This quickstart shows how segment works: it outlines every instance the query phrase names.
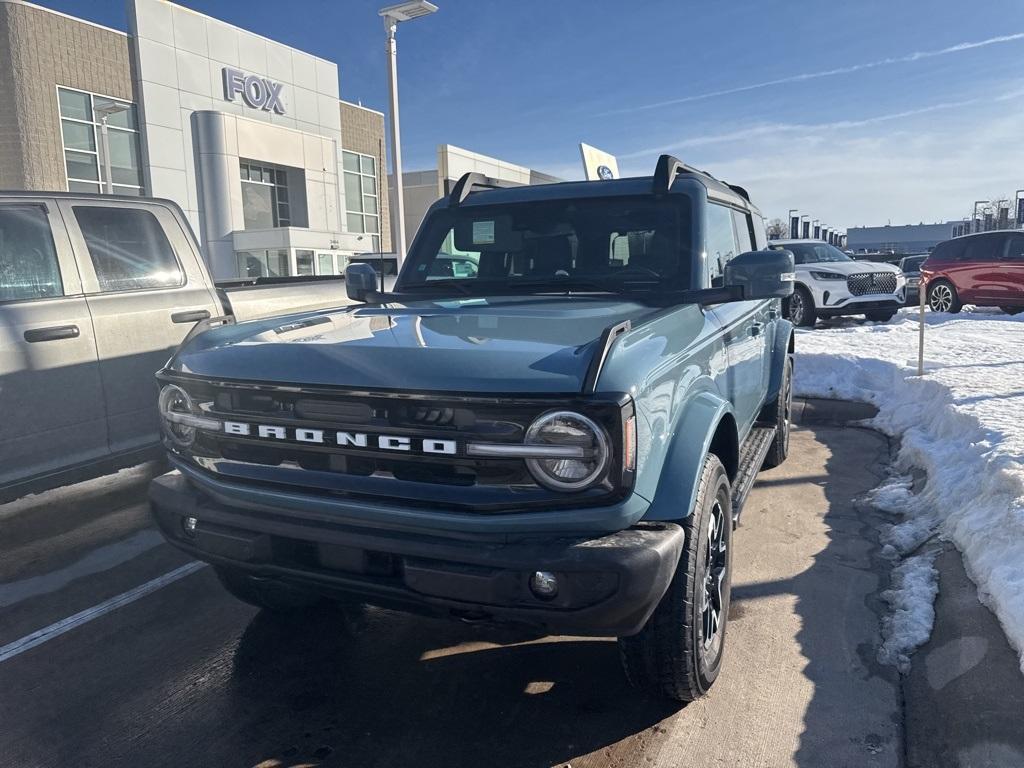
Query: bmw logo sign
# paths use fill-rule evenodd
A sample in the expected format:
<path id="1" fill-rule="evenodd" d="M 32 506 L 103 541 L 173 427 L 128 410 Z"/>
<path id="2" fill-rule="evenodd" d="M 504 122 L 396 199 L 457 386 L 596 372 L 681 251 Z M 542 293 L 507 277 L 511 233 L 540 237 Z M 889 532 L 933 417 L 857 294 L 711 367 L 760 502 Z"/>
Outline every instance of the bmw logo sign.
<path id="1" fill-rule="evenodd" d="M 611 169 L 606 165 L 601 164 L 596 168 L 599 179 L 604 180 L 610 180 L 614 178 L 614 175 Z"/>

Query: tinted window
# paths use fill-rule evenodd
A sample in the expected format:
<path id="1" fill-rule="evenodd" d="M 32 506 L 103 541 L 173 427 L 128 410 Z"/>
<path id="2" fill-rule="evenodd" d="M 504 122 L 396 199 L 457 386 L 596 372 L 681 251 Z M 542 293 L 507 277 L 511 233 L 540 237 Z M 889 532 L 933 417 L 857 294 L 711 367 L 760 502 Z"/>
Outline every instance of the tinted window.
<path id="1" fill-rule="evenodd" d="M 1024 263 L 1024 235 L 1013 235 L 1008 238 L 1009 243 L 1005 258 L 1012 261 Z"/>
<path id="2" fill-rule="evenodd" d="M 737 253 L 737 248 L 730 209 L 718 205 L 708 204 L 707 209 L 705 243 L 709 269 L 709 274 L 713 282 L 723 274 L 725 267 Z"/>
<path id="3" fill-rule="evenodd" d="M 788 250 L 793 253 L 795 264 L 807 264 L 851 261 L 850 257 L 834 246 L 819 242 L 809 242 L 807 243 L 795 243 L 772 245 L 771 248 L 775 250 Z"/>
<path id="4" fill-rule="evenodd" d="M 541 289 L 557 283 L 587 282 L 580 288 L 616 290 L 627 286 L 631 290 L 677 287 L 689 288 L 690 247 L 689 198 L 674 194 L 668 199 L 622 198 L 565 199 L 486 206 L 466 206 L 438 211 L 425 222 L 403 271 L 403 289 L 431 284 L 442 288 L 445 281 L 461 280 L 465 291 L 478 287 L 480 291 L 508 289 L 524 284 Z"/>
<path id="5" fill-rule="evenodd" d="M 0 206 L 0 301 L 11 301 L 37 299 L 63 295 L 63 287 L 53 240 L 45 210 L 40 206 Z"/>
<path id="6" fill-rule="evenodd" d="M 1004 240 L 1000 235 L 986 235 L 967 239 L 963 259 L 968 262 L 987 261 L 993 261 L 1000 257 Z"/>
<path id="7" fill-rule="evenodd" d="M 101 291 L 105 292 L 177 286 L 182 285 L 184 276 L 160 224 L 152 213 L 142 209 L 93 206 L 74 206 L 74 213 L 85 240 Z"/>
<path id="8" fill-rule="evenodd" d="M 744 253 L 750 251 L 755 250 L 753 243 L 750 216 L 733 209 L 732 214 L 738 240 L 738 253 Z"/>
<path id="9" fill-rule="evenodd" d="M 963 255 L 967 238 L 961 238 L 944 242 L 937 245 L 928 259 L 929 263 L 948 262 L 953 262 L 962 260 Z"/>

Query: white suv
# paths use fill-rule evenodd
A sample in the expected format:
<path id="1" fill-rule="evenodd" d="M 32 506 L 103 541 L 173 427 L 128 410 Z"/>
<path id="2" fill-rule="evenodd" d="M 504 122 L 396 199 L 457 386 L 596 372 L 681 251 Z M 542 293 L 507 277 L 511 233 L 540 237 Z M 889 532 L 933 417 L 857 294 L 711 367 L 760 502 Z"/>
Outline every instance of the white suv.
<path id="1" fill-rule="evenodd" d="M 785 302 L 788 318 L 797 326 L 813 327 L 818 318 L 864 314 L 869 320 L 888 321 L 904 305 L 906 293 L 906 279 L 898 267 L 890 264 L 855 260 L 834 246 L 819 240 L 774 240 L 769 243 L 769 248 L 792 251 L 795 259 L 796 277 L 794 294 Z"/>

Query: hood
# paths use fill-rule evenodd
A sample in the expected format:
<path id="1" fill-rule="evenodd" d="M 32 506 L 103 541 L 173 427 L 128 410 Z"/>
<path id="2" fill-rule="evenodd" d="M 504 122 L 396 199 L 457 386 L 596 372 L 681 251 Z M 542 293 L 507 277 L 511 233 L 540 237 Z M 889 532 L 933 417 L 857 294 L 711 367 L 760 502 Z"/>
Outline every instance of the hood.
<path id="1" fill-rule="evenodd" d="M 796 271 L 823 271 L 832 272 L 846 276 L 858 274 L 877 272 L 890 272 L 898 274 L 902 274 L 901 270 L 896 266 L 889 263 L 852 260 L 844 262 L 827 262 L 807 263 L 796 265 Z"/>
<path id="2" fill-rule="evenodd" d="M 324 312 L 286 316 L 213 329 L 197 336 L 177 352 L 168 365 L 170 371 L 212 378 L 286 384 L 340 386 L 357 389 L 397 389 L 421 391 L 567 393 L 580 391 L 603 330 L 609 325 L 650 313 L 653 308 L 633 302 L 607 298 L 528 296 L 347 307 Z"/>

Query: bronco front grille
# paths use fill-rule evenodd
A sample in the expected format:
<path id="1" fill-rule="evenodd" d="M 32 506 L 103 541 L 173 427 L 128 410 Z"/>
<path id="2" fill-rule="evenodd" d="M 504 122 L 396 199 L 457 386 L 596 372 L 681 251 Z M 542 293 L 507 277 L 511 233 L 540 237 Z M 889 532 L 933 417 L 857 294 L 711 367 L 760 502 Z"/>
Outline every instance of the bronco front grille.
<path id="1" fill-rule="evenodd" d="M 887 272 L 874 272 L 854 275 L 849 276 L 847 280 L 848 290 L 852 296 L 857 296 L 869 294 L 891 294 L 897 291 L 897 277 L 895 273 Z"/>
<path id="2" fill-rule="evenodd" d="M 621 445 L 623 422 L 633 410 L 629 398 L 493 395 L 489 396 L 427 395 L 225 383 L 166 377 L 186 390 L 210 417 L 227 424 L 250 426 L 244 430 L 200 431 L 188 452 L 176 451 L 203 470 L 222 479 L 316 494 L 337 494 L 421 506 L 440 506 L 471 511 L 498 511 L 556 504 L 595 505 L 621 496 L 633 481 L 615 460 L 604 482 L 569 498 L 537 484 L 522 458 L 469 455 L 464 447 L 470 443 L 522 443 L 532 421 L 549 410 L 566 408 L 583 412 L 603 426 L 614 445 Z M 383 450 L 379 436 L 410 446 L 401 450 Z M 324 439 L 308 443 L 298 432 L 321 434 Z M 270 432 L 281 427 L 279 440 Z M 257 434 L 260 424 L 269 434 Z"/>

